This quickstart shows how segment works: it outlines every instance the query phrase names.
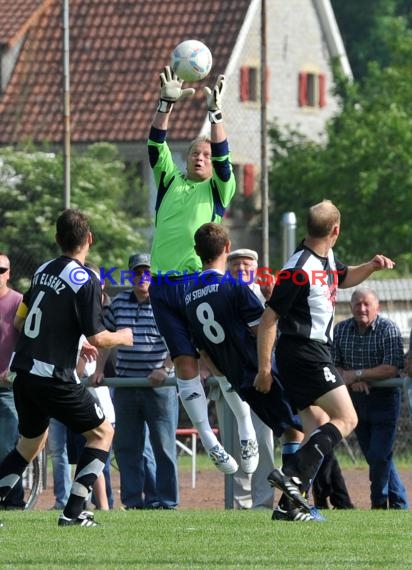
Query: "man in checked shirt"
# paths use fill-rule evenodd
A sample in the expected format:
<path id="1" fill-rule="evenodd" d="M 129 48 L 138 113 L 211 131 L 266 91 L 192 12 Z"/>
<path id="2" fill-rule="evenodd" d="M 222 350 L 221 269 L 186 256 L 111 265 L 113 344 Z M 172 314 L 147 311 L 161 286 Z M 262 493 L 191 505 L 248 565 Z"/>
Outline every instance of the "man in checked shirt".
<path id="1" fill-rule="evenodd" d="M 371 486 L 371 509 L 408 509 L 407 493 L 394 464 L 393 453 L 401 402 L 401 391 L 400 387 L 383 388 L 370 386 L 369 381 L 377 381 L 399 376 L 399 371 L 403 368 L 404 360 L 402 337 L 398 326 L 392 321 L 379 315 L 379 299 L 374 291 L 366 287 L 361 287 L 356 289 L 352 295 L 350 304 L 353 317 L 339 323 L 335 326 L 332 353 L 335 365 L 340 372 L 348 388 L 358 416 L 358 423 L 355 430 L 359 444 L 369 466 L 369 475 Z"/>

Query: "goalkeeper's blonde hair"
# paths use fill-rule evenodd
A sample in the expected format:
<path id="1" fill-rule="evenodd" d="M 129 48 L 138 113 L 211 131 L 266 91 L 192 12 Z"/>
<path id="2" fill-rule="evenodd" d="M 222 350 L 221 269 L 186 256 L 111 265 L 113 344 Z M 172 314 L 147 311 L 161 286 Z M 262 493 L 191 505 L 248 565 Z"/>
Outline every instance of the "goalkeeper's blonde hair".
<path id="1" fill-rule="evenodd" d="M 197 144 L 202 143 L 206 143 L 211 144 L 211 138 L 206 135 L 201 135 L 194 139 L 190 144 L 188 150 L 188 154 L 189 156 L 192 150 Z"/>

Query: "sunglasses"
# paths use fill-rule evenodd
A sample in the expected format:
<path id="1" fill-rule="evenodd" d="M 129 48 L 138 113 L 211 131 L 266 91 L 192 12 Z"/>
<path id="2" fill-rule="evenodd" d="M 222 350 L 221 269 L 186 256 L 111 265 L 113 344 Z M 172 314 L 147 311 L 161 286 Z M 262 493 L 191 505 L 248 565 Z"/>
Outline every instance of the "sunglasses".
<path id="1" fill-rule="evenodd" d="M 7 272 L 8 270 L 9 272 L 9 268 L 4 267 L 0 267 L 0 274 L 3 274 Z"/>

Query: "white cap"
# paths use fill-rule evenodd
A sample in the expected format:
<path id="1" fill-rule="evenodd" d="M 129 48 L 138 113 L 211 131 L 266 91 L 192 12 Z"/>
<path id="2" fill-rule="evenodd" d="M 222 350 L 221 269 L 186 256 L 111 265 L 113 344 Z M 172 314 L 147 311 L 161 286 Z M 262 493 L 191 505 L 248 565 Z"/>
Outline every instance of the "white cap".
<path id="1" fill-rule="evenodd" d="M 230 261 L 234 259 L 234 258 L 243 257 L 249 258 L 253 260 L 258 261 L 258 253 L 255 251 L 250 249 L 242 248 L 244 249 L 239 249 L 231 251 L 228 255 L 227 260 Z"/>

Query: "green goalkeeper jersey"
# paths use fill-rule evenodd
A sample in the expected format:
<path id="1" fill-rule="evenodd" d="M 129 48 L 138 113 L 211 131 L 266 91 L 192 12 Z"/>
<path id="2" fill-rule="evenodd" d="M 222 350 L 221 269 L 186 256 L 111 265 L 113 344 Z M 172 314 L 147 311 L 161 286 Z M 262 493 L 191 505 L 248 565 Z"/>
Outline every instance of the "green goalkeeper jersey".
<path id="1" fill-rule="evenodd" d="M 166 132 L 152 127 L 148 143 L 149 156 L 157 188 L 157 196 L 155 210 L 155 231 L 151 254 L 151 270 L 153 274 L 164 274 L 169 271 L 192 273 L 201 270 L 201 262 L 194 250 L 194 234 L 201 225 L 208 222 L 220 223 L 227 207 L 235 193 L 236 185 L 229 154 L 228 144 L 226 140 L 220 143 L 211 143 L 213 175 L 209 180 L 195 182 L 187 179 L 185 175 L 174 163 L 170 150 L 165 140 Z"/>

